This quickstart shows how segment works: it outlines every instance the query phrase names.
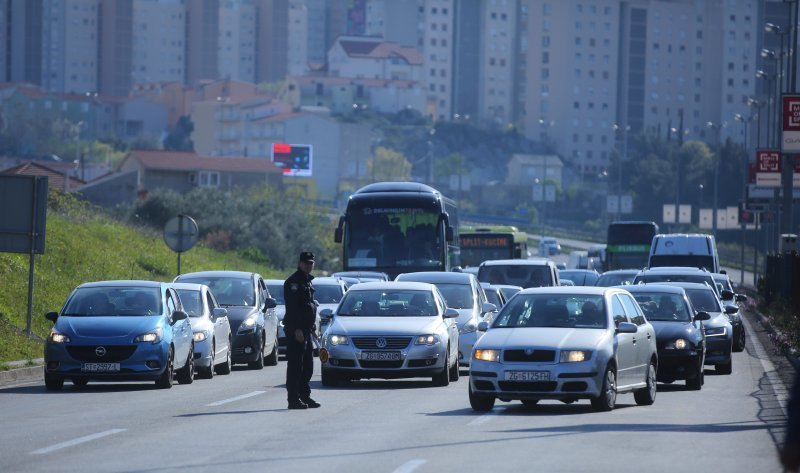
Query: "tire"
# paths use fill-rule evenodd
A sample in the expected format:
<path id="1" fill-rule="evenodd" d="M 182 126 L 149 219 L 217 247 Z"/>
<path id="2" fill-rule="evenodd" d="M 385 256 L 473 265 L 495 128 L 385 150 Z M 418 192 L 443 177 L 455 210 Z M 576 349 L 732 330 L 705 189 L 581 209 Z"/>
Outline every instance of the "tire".
<path id="1" fill-rule="evenodd" d="M 336 375 L 327 370 L 323 369 L 321 371 L 321 382 L 323 386 L 330 387 L 334 387 L 338 385 L 339 379 Z"/>
<path id="2" fill-rule="evenodd" d="M 729 360 L 727 363 L 715 365 L 715 372 L 721 375 L 728 375 L 732 374 L 732 360 Z"/>
<path id="3" fill-rule="evenodd" d="M 265 358 L 264 363 L 267 366 L 276 366 L 278 363 L 278 344 L 277 331 L 276 333 L 275 342 L 272 350 L 270 354 Z"/>
<path id="4" fill-rule="evenodd" d="M 223 375 L 227 375 L 231 373 L 232 369 L 231 352 L 231 345 L 229 340 L 227 353 L 225 362 L 221 364 L 215 366 L 215 371 L 216 369 L 217 374 Z"/>
<path id="5" fill-rule="evenodd" d="M 616 372 L 612 366 L 608 366 L 604 374 L 600 396 L 591 399 L 592 408 L 597 411 L 606 412 L 613 410 L 615 406 L 617 393 L 616 390 Z"/>
<path id="6" fill-rule="evenodd" d="M 700 390 L 704 382 L 704 367 L 701 360 L 697 369 L 697 374 L 694 378 L 690 378 L 686 379 L 686 385 L 687 389 L 692 390 Z"/>
<path id="7" fill-rule="evenodd" d="M 254 361 L 248 363 L 248 366 L 250 369 L 259 370 L 263 369 L 264 365 L 264 358 L 265 340 L 262 335 L 262 344 L 258 353 L 258 358 Z"/>
<path id="8" fill-rule="evenodd" d="M 45 370 L 44 374 L 44 378 L 46 390 L 51 391 L 60 391 L 63 387 L 64 379 L 55 375 L 49 373 Z"/>
<path id="9" fill-rule="evenodd" d="M 470 382 L 469 391 L 469 398 L 470 404 L 473 410 L 480 412 L 486 412 L 491 411 L 494 406 L 495 402 L 495 396 L 490 396 L 480 395 L 474 394 Z"/>
<path id="10" fill-rule="evenodd" d="M 653 362 L 651 361 L 647 368 L 646 379 L 646 387 L 638 390 L 634 392 L 634 397 L 637 405 L 652 405 L 655 400 L 657 392 L 657 382 L 656 378 L 657 368 Z"/>
<path id="11" fill-rule="evenodd" d="M 84 378 L 79 378 L 75 379 L 72 379 L 72 384 L 77 387 L 84 387 L 88 385 L 89 380 Z"/>
<path id="12" fill-rule="evenodd" d="M 189 384 L 193 383 L 195 370 L 194 367 L 194 347 L 192 343 L 186 362 L 183 367 L 177 371 L 177 379 L 180 384 Z"/>
<path id="13" fill-rule="evenodd" d="M 739 334 L 733 345 L 733 352 L 740 352 L 744 351 L 746 343 L 746 336 L 745 331 L 743 326 L 739 329 Z"/>
<path id="14" fill-rule="evenodd" d="M 440 387 L 444 387 L 449 385 L 450 381 L 450 370 L 449 366 L 450 358 L 448 353 L 445 359 L 445 364 L 440 373 L 432 377 L 433 385 Z"/>
<path id="15" fill-rule="evenodd" d="M 156 387 L 162 389 L 171 389 L 173 382 L 174 360 L 174 353 L 172 347 L 170 347 L 168 355 L 167 366 L 162 374 L 155 382 Z"/>
<path id="16" fill-rule="evenodd" d="M 455 382 L 459 380 L 460 376 L 460 372 L 458 362 L 456 361 L 453 365 L 453 366 L 449 368 L 449 379 L 451 382 Z"/>
<path id="17" fill-rule="evenodd" d="M 521 400 L 522 404 L 529 407 L 535 406 L 538 404 L 539 400 L 531 399 L 523 399 L 525 400 Z"/>

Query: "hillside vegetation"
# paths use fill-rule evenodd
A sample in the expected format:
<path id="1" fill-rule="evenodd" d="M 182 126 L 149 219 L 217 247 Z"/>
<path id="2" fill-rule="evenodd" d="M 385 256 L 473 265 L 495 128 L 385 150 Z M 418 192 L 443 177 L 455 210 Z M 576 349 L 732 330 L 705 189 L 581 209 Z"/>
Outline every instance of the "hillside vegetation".
<path id="1" fill-rule="evenodd" d="M 139 229 L 121 224 L 68 196 L 52 194 L 47 219 L 45 254 L 35 256 L 33 312 L 33 333 L 41 339 L 46 338 L 52 324 L 43 317 L 46 312 L 59 310 L 73 288 L 84 282 L 117 279 L 139 279 L 169 281 L 177 274 L 177 255 L 167 248 L 161 236 L 151 230 Z M 0 361 L 0 365 L 8 361 L 38 358 L 42 356 L 43 349 L 41 340 L 32 340 L 22 334 L 26 325 L 27 309 L 28 255 L 0 253 Z M 222 269 L 259 272 L 262 276 L 284 278 L 286 274 L 243 258 L 232 252 L 220 252 L 198 245 L 181 256 L 181 272 Z"/>

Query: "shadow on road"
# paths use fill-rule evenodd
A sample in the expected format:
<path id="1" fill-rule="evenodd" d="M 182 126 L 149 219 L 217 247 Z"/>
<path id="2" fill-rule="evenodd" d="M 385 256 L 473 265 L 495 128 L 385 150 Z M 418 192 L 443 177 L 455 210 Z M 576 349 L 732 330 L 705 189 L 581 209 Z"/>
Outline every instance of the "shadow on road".
<path id="1" fill-rule="evenodd" d="M 209 416 L 228 415 L 244 415 L 261 413 L 274 412 L 288 411 L 288 409 L 262 409 L 260 410 L 232 411 L 210 412 L 197 413 L 185 414 L 173 416 L 173 418 L 188 418 Z"/>
<path id="2" fill-rule="evenodd" d="M 604 432 L 680 432 L 703 433 L 723 433 L 758 430 L 763 430 L 768 428 L 759 421 L 748 421 L 744 422 L 717 423 L 705 424 L 645 424 L 623 423 L 608 423 L 586 424 L 567 426 L 558 426 L 521 429 L 502 430 L 496 432 L 507 433 L 519 432 L 536 433 L 582 434 Z"/>
<path id="3" fill-rule="evenodd" d="M 429 380 L 424 381 L 420 380 L 395 380 L 373 379 L 366 379 L 364 380 L 352 381 L 344 383 L 339 383 L 339 385 L 334 387 L 323 386 L 320 381 L 312 381 L 310 384 L 312 389 L 327 390 L 398 390 L 409 389 L 432 388 L 438 388 Z"/>

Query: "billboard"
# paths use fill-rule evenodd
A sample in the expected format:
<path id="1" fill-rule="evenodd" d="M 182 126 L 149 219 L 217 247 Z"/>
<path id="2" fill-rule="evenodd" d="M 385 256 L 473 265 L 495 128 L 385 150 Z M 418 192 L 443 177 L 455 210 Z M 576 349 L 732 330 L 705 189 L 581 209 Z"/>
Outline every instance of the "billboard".
<path id="1" fill-rule="evenodd" d="M 800 152 L 800 95 L 792 95 L 782 94 L 782 101 L 783 108 L 782 113 L 782 129 L 781 150 L 786 153 L 796 153 Z"/>
<path id="2" fill-rule="evenodd" d="M 312 145 L 306 145 L 279 143 L 273 143 L 271 157 L 274 164 L 282 171 L 284 175 L 299 176 L 312 176 Z"/>

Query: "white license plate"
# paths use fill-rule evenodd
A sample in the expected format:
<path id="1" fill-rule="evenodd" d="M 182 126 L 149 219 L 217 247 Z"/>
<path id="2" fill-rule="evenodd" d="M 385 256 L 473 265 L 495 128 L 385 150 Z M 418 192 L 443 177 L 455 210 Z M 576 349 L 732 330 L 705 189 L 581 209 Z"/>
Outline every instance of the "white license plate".
<path id="1" fill-rule="evenodd" d="M 505 371 L 505 380 L 510 381 L 550 381 L 550 373 L 547 371 Z"/>
<path id="2" fill-rule="evenodd" d="M 397 361 L 401 359 L 401 353 L 397 351 L 368 351 L 366 352 L 362 352 L 361 358 L 362 360 L 379 361 Z"/>
<path id="3" fill-rule="evenodd" d="M 120 363 L 83 363 L 81 369 L 82 372 L 120 372 Z"/>

